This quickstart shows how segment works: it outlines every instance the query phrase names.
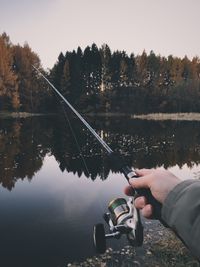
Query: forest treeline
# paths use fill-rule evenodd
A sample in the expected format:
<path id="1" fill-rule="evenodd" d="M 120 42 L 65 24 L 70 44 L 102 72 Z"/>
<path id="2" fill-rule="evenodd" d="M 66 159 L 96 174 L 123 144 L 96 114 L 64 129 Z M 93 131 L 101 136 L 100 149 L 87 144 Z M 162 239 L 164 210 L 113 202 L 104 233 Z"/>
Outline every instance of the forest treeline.
<path id="1" fill-rule="evenodd" d="M 23 47 L 19 45 L 13 45 L 10 40 L 9 36 L 4 32 L 0 37 L 0 111 L 30 111 L 32 106 L 34 106 L 34 110 L 39 110 L 42 103 L 42 96 L 41 98 L 42 91 L 42 87 L 40 81 L 36 79 L 33 71 L 32 64 L 40 68 L 40 60 L 37 54 L 32 51 L 28 44 L 25 44 Z"/>
<path id="2" fill-rule="evenodd" d="M 112 112 L 135 113 L 162 112 L 200 112 L 200 60 L 197 56 L 190 60 L 187 56 L 181 58 L 170 55 L 168 57 L 164 57 L 157 55 L 152 51 L 148 54 L 144 51 L 141 55 L 128 54 L 124 51 L 111 51 L 108 45 L 104 44 L 99 49 L 94 43 L 83 50 L 79 47 L 72 52 L 60 53 L 57 61 L 53 67 L 45 73 L 52 82 L 71 103 L 82 112 Z M 32 65 L 41 68 L 41 63 L 38 55 L 32 51 L 28 44 L 22 46 L 12 44 L 8 35 L 4 32 L 0 37 L 0 112 L 5 110 L 12 111 L 41 112 L 58 111 L 58 101 L 49 89 L 47 85 L 33 70 Z"/>

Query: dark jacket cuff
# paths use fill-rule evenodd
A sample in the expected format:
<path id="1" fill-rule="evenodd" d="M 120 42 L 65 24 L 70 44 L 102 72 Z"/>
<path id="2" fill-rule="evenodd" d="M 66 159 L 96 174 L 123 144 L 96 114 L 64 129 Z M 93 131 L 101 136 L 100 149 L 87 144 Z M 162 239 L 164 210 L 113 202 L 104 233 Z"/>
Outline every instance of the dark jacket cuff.
<path id="1" fill-rule="evenodd" d="M 172 227 L 171 222 L 171 218 L 173 214 L 173 211 L 176 205 L 177 200 L 179 199 L 184 192 L 190 185 L 195 183 L 198 182 L 199 184 L 199 180 L 189 179 L 191 180 L 185 180 L 174 187 L 174 188 L 168 195 L 163 204 L 162 211 L 162 219 L 171 227 Z"/>

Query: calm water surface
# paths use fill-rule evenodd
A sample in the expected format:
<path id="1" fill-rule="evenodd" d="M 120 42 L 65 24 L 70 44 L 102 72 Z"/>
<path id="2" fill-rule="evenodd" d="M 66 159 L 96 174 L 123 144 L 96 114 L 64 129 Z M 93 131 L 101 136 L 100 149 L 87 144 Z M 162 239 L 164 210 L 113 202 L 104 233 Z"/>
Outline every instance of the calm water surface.
<path id="1" fill-rule="evenodd" d="M 103 222 L 102 215 L 106 210 L 108 204 L 112 198 L 123 196 L 123 191 L 126 181 L 120 173 L 111 168 L 105 154 L 97 143 L 84 127 L 76 119 L 70 120 L 79 145 L 78 147 L 68 125 L 64 119 L 59 117 L 40 117 L 16 120 L 12 119 L 0 120 L 0 252 L 1 266 L 8 267 L 14 266 L 19 267 L 47 266 L 51 267 L 58 266 L 64 267 L 69 262 L 82 260 L 89 256 L 94 255 L 92 236 L 93 225 L 99 222 Z M 145 167 L 166 167 L 183 179 L 200 177 L 200 122 L 155 122 L 112 118 L 106 119 L 101 118 L 94 120 L 90 119 L 90 123 L 113 149 L 122 153 L 129 165 L 140 168 Z M 111 244 L 116 248 L 124 245 L 125 240 Z"/>

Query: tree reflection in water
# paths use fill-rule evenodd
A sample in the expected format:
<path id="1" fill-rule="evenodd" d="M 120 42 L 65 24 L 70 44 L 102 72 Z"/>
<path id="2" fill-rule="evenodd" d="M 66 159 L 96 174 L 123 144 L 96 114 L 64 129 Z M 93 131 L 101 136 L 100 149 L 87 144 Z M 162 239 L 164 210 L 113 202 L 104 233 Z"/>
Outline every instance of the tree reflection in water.
<path id="1" fill-rule="evenodd" d="M 0 184 L 9 190 L 13 189 L 18 179 L 26 179 L 31 180 L 35 173 L 40 170 L 43 164 L 44 157 L 47 155 L 53 155 L 58 163 L 61 171 L 77 173 L 79 177 L 83 174 L 87 177 L 93 180 L 99 175 L 102 179 L 106 179 L 110 171 L 117 171 L 117 169 L 111 169 L 107 160 L 106 154 L 94 138 L 77 119 L 72 119 L 73 128 L 80 148 L 78 148 L 69 127 L 63 117 L 54 116 L 20 119 L 0 120 Z M 132 120 L 128 118 L 105 118 L 93 119 L 89 118 L 91 124 L 109 145 L 113 150 L 118 151 L 123 154 L 128 164 L 138 168 L 144 167 L 148 168 L 162 166 L 167 168 L 176 165 L 182 167 L 185 163 L 189 168 L 200 162 L 200 122 L 166 121 L 160 122 L 152 121 Z"/>

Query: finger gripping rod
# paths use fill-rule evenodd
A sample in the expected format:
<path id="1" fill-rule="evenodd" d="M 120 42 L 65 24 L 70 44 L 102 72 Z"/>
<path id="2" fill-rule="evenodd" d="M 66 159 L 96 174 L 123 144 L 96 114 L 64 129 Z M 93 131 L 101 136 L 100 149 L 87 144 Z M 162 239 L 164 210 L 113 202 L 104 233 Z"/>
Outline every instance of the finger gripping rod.
<path id="1" fill-rule="evenodd" d="M 153 216 L 154 218 L 159 220 L 163 223 L 162 219 L 161 218 L 161 214 L 162 204 L 154 198 L 150 190 L 151 189 L 143 188 L 134 188 L 134 190 L 136 193 L 136 197 L 139 196 L 146 196 L 144 197 L 148 200 L 146 201 L 153 206 Z M 139 177 L 133 169 L 127 166 L 127 165 L 124 161 L 121 155 L 115 152 L 114 152 L 109 155 L 111 162 L 112 165 L 114 166 L 118 166 L 118 167 L 122 173 L 123 173 L 129 183 L 129 181 L 130 179 L 135 178 L 139 178 Z"/>

